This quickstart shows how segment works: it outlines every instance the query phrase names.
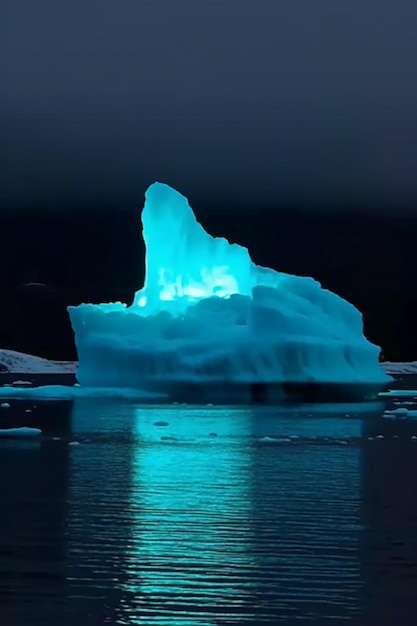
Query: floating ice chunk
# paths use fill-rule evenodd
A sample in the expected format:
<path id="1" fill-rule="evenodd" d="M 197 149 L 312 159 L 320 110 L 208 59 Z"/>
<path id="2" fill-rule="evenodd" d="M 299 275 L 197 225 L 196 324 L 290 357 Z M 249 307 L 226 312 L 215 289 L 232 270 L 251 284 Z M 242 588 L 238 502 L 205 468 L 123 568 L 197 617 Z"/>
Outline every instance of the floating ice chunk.
<path id="1" fill-rule="evenodd" d="M 4 402 L 0 404 L 0 407 L 3 408 L 10 408 L 11 405 L 7 402 Z"/>
<path id="2" fill-rule="evenodd" d="M 165 395 L 156 393 L 144 391 L 139 389 L 119 388 L 103 388 L 105 387 L 93 388 L 80 386 L 48 385 L 43 386 L 27 388 L 12 387 L 6 388 L 0 388 L 0 397 L 13 398 L 32 398 L 50 400 L 54 399 L 65 400 L 76 398 L 108 398 L 131 399 L 143 400 L 160 399 L 164 399 Z"/>
<path id="3" fill-rule="evenodd" d="M 402 418 L 413 417 L 417 417 L 417 410 L 410 410 L 406 408 L 402 407 L 403 408 L 399 408 L 392 410 L 388 410 L 384 412 L 384 416 L 387 417 L 396 417 L 398 416 Z"/>
<path id="4" fill-rule="evenodd" d="M 403 396 L 408 397 L 417 396 L 417 390 L 401 389 L 389 389 L 391 390 L 381 392 L 380 391 L 379 396 Z"/>
<path id="5" fill-rule="evenodd" d="M 409 411 L 407 410 L 409 409 L 402 407 L 404 408 L 398 408 L 392 411 L 389 412 L 392 413 L 396 415 L 407 415 Z"/>
<path id="6" fill-rule="evenodd" d="M 38 436 L 42 433 L 41 429 L 28 427 L 18 427 L 16 428 L 0 429 L 0 438 L 10 438 L 31 437 Z"/>

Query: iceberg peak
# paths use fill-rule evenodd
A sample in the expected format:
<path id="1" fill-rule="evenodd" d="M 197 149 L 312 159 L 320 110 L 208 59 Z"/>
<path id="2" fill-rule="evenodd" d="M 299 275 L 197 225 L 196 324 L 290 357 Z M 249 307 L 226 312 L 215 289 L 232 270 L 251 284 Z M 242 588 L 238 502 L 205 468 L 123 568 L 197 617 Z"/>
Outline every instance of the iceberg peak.
<path id="1" fill-rule="evenodd" d="M 143 289 L 136 293 L 134 304 L 151 311 L 162 310 L 181 310 L 190 303 L 212 296 L 226 297 L 235 294 L 250 295 L 252 288 L 251 275 L 252 263 L 247 249 L 236 244 L 231 244 L 224 238 L 215 238 L 208 234 L 197 220 L 186 198 L 168 185 L 157 182 L 149 187 L 145 194 L 145 203 L 142 213 L 143 237 L 146 249 L 145 260 L 145 281 Z"/>

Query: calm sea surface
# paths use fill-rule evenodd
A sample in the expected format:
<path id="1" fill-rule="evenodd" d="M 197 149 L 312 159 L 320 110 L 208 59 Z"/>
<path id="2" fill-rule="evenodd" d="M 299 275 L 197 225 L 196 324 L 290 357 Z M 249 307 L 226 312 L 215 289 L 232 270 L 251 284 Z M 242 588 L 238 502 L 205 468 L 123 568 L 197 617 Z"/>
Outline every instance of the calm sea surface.
<path id="1" fill-rule="evenodd" d="M 416 623 L 417 575 L 417 439 L 417 418 L 393 419 L 383 418 L 384 404 L 281 407 L 146 406 L 136 402 L 78 399 L 71 402 L 10 400 L 11 407 L 0 409 L 0 427 L 37 426 L 44 432 L 37 440 L 0 440 L 0 626 L 81 626 L 100 625 L 211 626 L 273 624 L 339 624 L 412 626 Z M 417 380 L 407 376 L 398 384 L 417 389 Z"/>

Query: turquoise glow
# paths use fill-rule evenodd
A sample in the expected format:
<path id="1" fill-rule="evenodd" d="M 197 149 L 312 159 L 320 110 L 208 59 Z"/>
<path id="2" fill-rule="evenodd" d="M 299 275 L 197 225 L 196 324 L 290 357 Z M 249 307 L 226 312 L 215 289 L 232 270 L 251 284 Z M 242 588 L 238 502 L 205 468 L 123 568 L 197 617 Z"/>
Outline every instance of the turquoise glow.
<path id="1" fill-rule="evenodd" d="M 185 585 L 191 594 L 193 587 L 200 598 L 191 617 L 188 611 L 171 623 L 183 626 L 190 624 L 197 626 L 217 623 L 208 618 L 207 609 L 214 602 L 221 601 L 238 606 L 249 601 L 251 585 L 247 584 L 245 588 L 234 582 L 233 572 L 236 567 L 250 569 L 255 563 L 251 553 L 251 533 L 250 524 L 251 508 L 250 489 L 251 457 L 237 443 L 237 436 L 245 432 L 250 435 L 251 413 L 249 409 L 222 411 L 221 421 L 203 409 L 191 411 L 185 423 L 180 407 L 163 410 L 148 408 L 145 412 L 137 409 L 134 422 L 134 433 L 141 442 L 132 466 L 132 506 L 138 509 L 137 523 L 132 530 L 132 549 L 127 561 L 127 574 L 133 581 L 125 587 L 138 598 L 137 610 L 151 603 L 153 595 L 162 596 L 168 591 L 172 600 L 180 604 Z M 169 423 L 170 438 L 163 439 L 164 427 L 154 427 L 162 418 Z M 206 438 L 212 428 L 217 430 L 217 437 Z M 240 542 L 235 542 L 235 533 L 239 529 Z M 227 437 L 226 446 L 223 437 Z"/>

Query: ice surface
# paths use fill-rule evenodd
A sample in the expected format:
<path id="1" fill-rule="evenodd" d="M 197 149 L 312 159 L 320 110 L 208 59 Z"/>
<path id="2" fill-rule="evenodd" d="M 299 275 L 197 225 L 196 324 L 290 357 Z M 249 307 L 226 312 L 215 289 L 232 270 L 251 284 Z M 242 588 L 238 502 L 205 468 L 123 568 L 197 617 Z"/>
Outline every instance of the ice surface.
<path id="1" fill-rule="evenodd" d="M 380 349 L 366 340 L 360 312 L 344 299 L 325 289 L 313 278 L 293 276 L 253 264 L 246 248 L 209 235 L 197 221 L 185 197 L 167 185 L 155 182 L 146 192 L 142 220 L 146 254 L 146 275 L 143 288 L 137 292 L 131 306 L 120 303 L 94 305 L 86 304 L 69 308 L 79 359 L 77 378 L 82 385 L 97 386 L 159 388 L 174 385 L 238 385 L 300 383 L 361 383 L 381 386 L 390 380 L 378 362 Z"/>

